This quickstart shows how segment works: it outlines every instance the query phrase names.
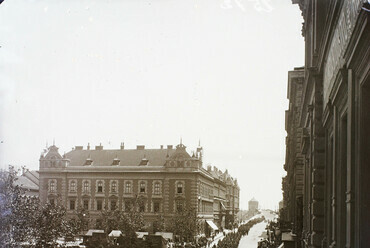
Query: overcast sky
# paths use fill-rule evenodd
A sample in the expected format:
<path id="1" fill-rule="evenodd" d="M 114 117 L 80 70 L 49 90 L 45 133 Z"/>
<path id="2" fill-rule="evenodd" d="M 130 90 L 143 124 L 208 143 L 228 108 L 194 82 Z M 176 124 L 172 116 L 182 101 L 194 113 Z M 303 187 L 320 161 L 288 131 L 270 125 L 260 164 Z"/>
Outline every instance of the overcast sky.
<path id="1" fill-rule="evenodd" d="M 138 143 L 150 148 L 158 148 L 162 145 L 178 144 L 181 137 L 189 152 L 195 149 L 199 140 L 204 149 L 204 166 L 210 164 L 227 170 L 237 178 L 241 188 L 241 208 L 247 209 L 247 202 L 254 196 L 263 207 L 275 209 L 282 198 L 281 179 L 285 174 L 283 169 L 285 150 L 284 112 L 287 108 L 287 71 L 304 64 L 304 41 L 301 35 L 302 18 L 297 5 L 292 5 L 290 0 L 88 0 L 5 0 L 0 7 L 0 168 L 7 168 L 8 163 L 18 166 L 25 165 L 31 169 L 38 169 L 38 159 L 47 142 L 52 145 L 53 138 L 61 153 L 70 151 L 75 145 L 97 145 L 101 142 L 105 148 L 118 148 L 122 141 L 127 148 L 135 148 Z"/>

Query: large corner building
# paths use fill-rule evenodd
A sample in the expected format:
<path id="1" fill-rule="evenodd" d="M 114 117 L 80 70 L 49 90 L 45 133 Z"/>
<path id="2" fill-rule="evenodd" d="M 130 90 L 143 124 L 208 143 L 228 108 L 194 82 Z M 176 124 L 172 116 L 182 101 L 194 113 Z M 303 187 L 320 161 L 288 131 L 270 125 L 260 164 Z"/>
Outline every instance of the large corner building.
<path id="1" fill-rule="evenodd" d="M 202 168 L 202 148 L 198 147 L 196 152 L 190 155 L 183 144 L 179 144 L 175 148 L 171 145 L 157 149 L 147 149 L 142 144 L 135 149 L 126 149 L 122 143 L 120 149 L 103 149 L 103 145 L 97 146 L 91 150 L 89 145 L 85 150 L 82 146 L 77 146 L 71 151 L 61 156 L 56 145 L 51 146 L 40 158 L 40 168 L 39 172 L 40 198 L 42 202 L 46 202 L 62 204 L 66 207 L 69 216 L 73 217 L 76 213 L 77 208 L 81 207 L 89 212 L 91 228 L 99 226 L 102 210 L 117 210 L 126 211 L 132 206 L 132 202 L 138 197 L 142 200 L 139 209 L 143 214 L 149 229 L 155 231 L 156 221 L 159 215 L 163 216 L 166 222 L 178 211 L 185 208 L 195 208 L 200 219 L 204 220 L 205 233 L 217 228 L 226 227 L 234 224 L 234 217 L 239 209 L 239 187 L 236 179 L 232 178 L 227 172 L 222 172 L 215 167 L 206 169 Z"/>

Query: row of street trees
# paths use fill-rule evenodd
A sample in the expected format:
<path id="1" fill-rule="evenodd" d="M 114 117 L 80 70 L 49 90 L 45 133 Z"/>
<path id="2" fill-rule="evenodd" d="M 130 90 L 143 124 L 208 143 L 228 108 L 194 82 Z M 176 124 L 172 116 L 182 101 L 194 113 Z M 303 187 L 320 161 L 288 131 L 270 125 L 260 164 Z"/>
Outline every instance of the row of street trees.
<path id="1" fill-rule="evenodd" d="M 66 210 L 63 206 L 50 204 L 41 204 L 38 197 L 27 196 L 25 190 L 15 183 L 17 179 L 17 172 L 14 168 L 10 166 L 8 171 L 0 171 L 0 247 L 18 247 L 22 245 L 30 247 L 57 247 L 57 238 L 64 237 L 73 237 L 88 229 L 90 219 L 88 211 L 83 210 L 80 206 L 76 213 L 76 218 L 69 219 L 66 215 Z M 141 198 L 136 198 L 131 209 L 127 212 L 119 211 L 101 211 L 101 218 L 102 222 L 95 228 L 104 229 L 106 235 L 113 230 L 120 230 L 125 237 L 125 244 L 121 247 L 137 247 L 136 231 L 144 230 L 145 225 L 142 213 L 138 209 Z M 191 241 L 196 234 L 201 230 L 200 222 L 194 209 L 184 209 L 175 214 L 169 223 L 165 224 L 163 216 L 159 214 L 153 229 L 156 231 L 165 231 L 172 232 L 183 241 Z M 102 247 L 108 247 L 112 244 L 108 238 L 105 240 L 100 240 Z M 97 248 L 96 243 L 89 246 Z"/>
<path id="2" fill-rule="evenodd" d="M 56 242 L 58 237 L 72 235 L 77 232 L 79 225 L 66 218 L 66 210 L 61 206 L 57 206 L 49 204 L 40 204 L 38 197 L 27 196 L 25 190 L 14 183 L 17 179 L 17 173 L 11 165 L 8 171 L 0 171 L 0 247 L 18 247 L 22 244 L 32 247 L 56 247 Z"/>

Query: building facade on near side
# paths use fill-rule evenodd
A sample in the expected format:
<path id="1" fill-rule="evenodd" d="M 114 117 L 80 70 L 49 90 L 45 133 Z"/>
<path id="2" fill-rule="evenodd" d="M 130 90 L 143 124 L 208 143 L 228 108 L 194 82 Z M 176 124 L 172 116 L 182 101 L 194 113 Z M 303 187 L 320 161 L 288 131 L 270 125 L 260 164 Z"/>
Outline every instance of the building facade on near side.
<path id="1" fill-rule="evenodd" d="M 300 7 L 304 21 L 302 31 L 305 41 L 305 66 L 289 72 L 288 87 L 289 108 L 286 121 L 287 139 L 286 163 L 284 167 L 287 171 L 287 176 L 283 179 L 284 205 L 281 220 L 291 224 L 291 231 L 297 236 L 296 247 L 369 247 L 370 213 L 368 209 L 370 205 L 369 183 L 370 167 L 370 51 L 370 6 L 368 1 L 362 0 L 343 1 L 339 0 L 318 1 L 314 0 L 292 0 Z"/>
<path id="2" fill-rule="evenodd" d="M 227 210 L 234 216 L 239 208 L 239 188 L 235 179 L 228 181 L 231 177 L 227 173 L 222 176 L 215 178 L 212 170 L 208 171 L 202 167 L 202 148 L 198 147 L 196 152 L 192 156 L 188 154 L 184 145 L 179 143 L 174 149 L 171 144 L 167 148 L 153 149 L 145 149 L 145 146 L 139 146 L 135 149 L 125 149 L 122 142 L 120 149 L 112 150 L 103 149 L 103 145 L 97 146 L 91 150 L 89 145 L 86 150 L 81 146 L 77 146 L 71 151 L 61 156 L 56 146 L 49 147 L 48 151 L 40 156 L 40 198 L 42 202 L 46 202 L 63 204 L 67 208 L 69 216 L 74 217 L 78 207 L 88 210 L 91 222 L 90 229 L 100 225 L 101 217 L 101 210 L 117 210 L 128 211 L 137 197 L 141 199 L 139 209 L 143 214 L 145 221 L 149 224 L 147 228 L 154 231 L 159 216 L 163 217 L 166 223 L 179 211 L 185 208 L 192 208 L 196 210 L 199 218 L 205 221 L 205 232 L 209 232 L 217 223 L 219 228 L 226 224 L 222 222 Z M 233 195 L 228 198 L 227 192 L 230 187 Z M 222 208 L 223 204 L 226 209 Z"/>
<path id="3" fill-rule="evenodd" d="M 286 156 L 284 168 L 287 172 L 287 176 L 284 178 L 283 189 L 283 206 L 289 206 L 289 208 L 284 208 L 281 212 L 281 216 L 284 221 L 290 223 L 295 223 L 292 227 L 293 233 L 302 234 L 302 215 L 303 193 L 303 156 L 300 149 L 303 129 L 300 126 L 300 107 L 302 103 L 302 98 L 304 74 L 304 68 L 295 68 L 294 71 L 290 71 L 288 74 L 288 91 L 287 96 L 289 100 L 289 108 L 285 113 L 285 128 L 287 133 L 286 142 Z"/>
<path id="4" fill-rule="evenodd" d="M 248 201 L 248 211 L 253 213 L 258 211 L 259 206 L 259 202 L 254 198 L 252 198 L 252 199 Z"/>

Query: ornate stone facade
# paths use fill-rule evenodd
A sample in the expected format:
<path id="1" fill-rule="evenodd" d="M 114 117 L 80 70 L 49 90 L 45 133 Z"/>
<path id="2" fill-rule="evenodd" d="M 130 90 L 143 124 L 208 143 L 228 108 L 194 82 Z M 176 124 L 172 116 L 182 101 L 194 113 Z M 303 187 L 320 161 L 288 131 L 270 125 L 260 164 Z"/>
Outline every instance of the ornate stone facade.
<path id="1" fill-rule="evenodd" d="M 94 151 L 89 145 L 86 150 L 79 146 L 62 156 L 58 153 L 58 148 L 53 144 L 40 158 L 40 198 L 42 202 L 49 202 L 62 204 L 67 208 L 69 217 L 75 216 L 78 207 L 88 209 L 92 228 L 100 223 L 101 211 L 118 209 L 124 211 L 130 208 L 133 200 L 138 197 L 143 201 L 139 208 L 143 214 L 149 229 L 151 231 L 160 214 L 166 222 L 180 209 L 187 207 L 196 209 L 199 217 L 206 221 L 214 221 L 220 225 L 217 218 L 219 210 L 214 210 L 214 204 L 220 200 L 218 193 L 220 188 L 224 187 L 225 193 L 221 195 L 234 216 L 237 212 L 239 207 L 239 193 L 239 187 L 234 179 L 231 184 L 236 191 L 230 191 L 232 196 L 229 200 L 226 195 L 227 179 L 230 175 L 225 176 L 224 182 L 202 167 L 202 148 L 198 147 L 192 156 L 188 154 L 184 145 L 179 143 L 174 149 L 172 145 L 164 149 L 162 145 L 161 149 L 145 149 L 145 146 L 137 146 L 137 149 L 125 149 L 123 143 L 120 149 L 114 150 L 106 150 L 101 146 L 96 146 Z"/>
<path id="2" fill-rule="evenodd" d="M 367 247 L 370 243 L 368 232 L 370 228 L 370 217 L 368 209 L 370 199 L 368 191 L 370 151 L 370 62 L 370 48 L 369 3 L 361 0 L 346 1 L 336 0 L 325 1 L 307 0 L 293 0 L 293 3 L 298 3 L 304 17 L 303 32 L 305 39 L 305 65 L 301 83 L 302 93 L 296 92 L 294 99 L 302 98 L 300 103 L 289 97 L 290 105 L 298 105 L 294 111 L 289 108 L 289 117 L 295 110 L 298 121 L 287 118 L 287 150 L 285 168 L 288 176 L 283 180 L 284 199 L 283 220 L 294 223 L 290 228 L 297 236 L 296 247 Z M 289 77 L 287 88 L 291 88 L 291 78 Z M 297 137 L 292 142 L 291 136 Z"/>

